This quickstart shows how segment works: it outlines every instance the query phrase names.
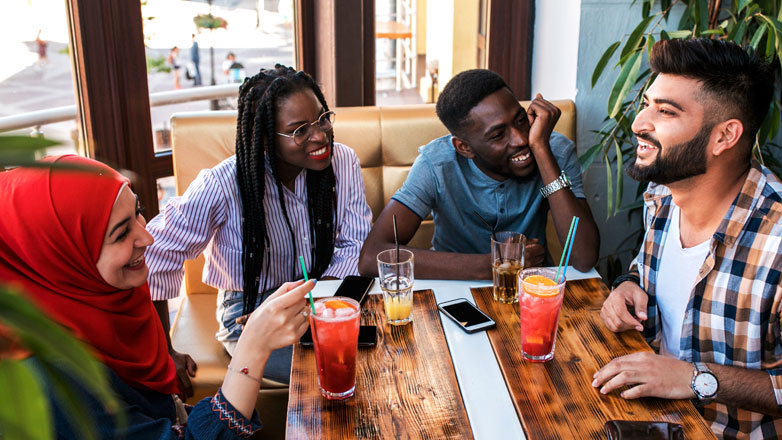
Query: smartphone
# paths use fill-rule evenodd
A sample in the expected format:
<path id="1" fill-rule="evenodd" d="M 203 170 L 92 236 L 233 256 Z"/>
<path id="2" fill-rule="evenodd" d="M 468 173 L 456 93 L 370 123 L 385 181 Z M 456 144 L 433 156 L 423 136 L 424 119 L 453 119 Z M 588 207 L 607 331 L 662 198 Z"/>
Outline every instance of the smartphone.
<path id="1" fill-rule="evenodd" d="M 455 300 L 443 302 L 438 304 L 438 308 L 447 316 L 458 324 L 468 333 L 472 333 L 493 327 L 497 324 L 491 318 L 466 299 L 461 298 Z"/>
<path id="2" fill-rule="evenodd" d="M 367 277 L 350 275 L 344 279 L 333 296 L 344 296 L 355 300 L 360 304 L 362 304 L 375 280 L 374 277 Z"/>
<path id="3" fill-rule="evenodd" d="M 358 347 L 368 347 L 375 346 L 376 344 L 377 331 L 376 326 L 360 326 L 358 341 Z M 313 344 L 311 330 L 307 329 L 300 339 L 300 343 L 304 346 L 312 346 Z"/>

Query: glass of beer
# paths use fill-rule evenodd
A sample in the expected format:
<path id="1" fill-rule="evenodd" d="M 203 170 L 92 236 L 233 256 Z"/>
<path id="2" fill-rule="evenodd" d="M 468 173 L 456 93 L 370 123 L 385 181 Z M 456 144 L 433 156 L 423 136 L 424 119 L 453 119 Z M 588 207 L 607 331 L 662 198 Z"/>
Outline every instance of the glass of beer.
<path id="1" fill-rule="evenodd" d="M 414 263 L 414 254 L 408 250 L 398 250 L 398 256 L 395 248 L 380 252 L 377 257 L 380 285 L 383 293 L 384 305 L 387 321 L 393 325 L 404 325 L 412 321 L 411 310 L 413 301 Z"/>
<path id="2" fill-rule="evenodd" d="M 545 362 L 553 359 L 559 318 L 566 284 L 564 276 L 557 283 L 556 276 L 556 270 L 545 268 L 530 268 L 522 270 L 519 276 L 520 292 L 519 302 L 521 331 L 521 344 L 523 357 L 533 362 Z"/>
<path id="3" fill-rule="evenodd" d="M 525 236 L 519 233 L 506 231 L 496 233 L 491 241 L 492 251 L 493 295 L 493 300 L 503 303 L 514 303 L 518 301 L 518 274 L 524 265 L 524 256 L 526 240 Z"/>

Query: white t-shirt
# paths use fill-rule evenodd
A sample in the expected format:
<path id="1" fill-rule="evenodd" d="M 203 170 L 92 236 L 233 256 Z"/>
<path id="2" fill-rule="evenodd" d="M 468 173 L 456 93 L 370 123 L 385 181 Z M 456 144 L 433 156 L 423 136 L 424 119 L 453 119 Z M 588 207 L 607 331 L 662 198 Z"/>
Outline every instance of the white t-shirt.
<path id="1" fill-rule="evenodd" d="M 657 275 L 656 298 L 662 326 L 662 340 L 660 353 L 670 357 L 678 358 L 679 354 L 681 332 L 686 310 L 697 275 L 709 252 L 710 240 L 705 241 L 695 246 L 688 248 L 682 248 L 679 225 L 680 221 L 680 208 L 672 203 L 672 209 L 670 225 L 663 247 L 659 271 Z"/>

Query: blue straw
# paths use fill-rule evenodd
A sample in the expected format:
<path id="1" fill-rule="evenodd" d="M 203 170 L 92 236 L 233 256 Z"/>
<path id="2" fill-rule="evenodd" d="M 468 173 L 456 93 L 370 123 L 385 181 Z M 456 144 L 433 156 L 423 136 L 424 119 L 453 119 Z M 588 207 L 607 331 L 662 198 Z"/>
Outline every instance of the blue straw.
<path id="1" fill-rule="evenodd" d="M 568 234 L 566 238 L 565 246 L 564 246 L 560 260 L 555 278 L 555 280 L 559 280 L 560 276 L 560 272 L 564 261 L 571 238 L 575 222 L 577 217 L 574 216 L 571 220 L 571 222 Z"/>
<path id="2" fill-rule="evenodd" d="M 579 217 L 575 217 L 575 223 L 573 228 L 572 235 L 567 252 L 567 256 L 565 262 L 565 271 L 568 266 L 571 253 L 579 221 Z M 562 279 L 564 279 L 564 277 L 565 273 L 563 271 L 562 275 Z M 558 280 L 558 282 L 562 282 L 560 281 Z"/>

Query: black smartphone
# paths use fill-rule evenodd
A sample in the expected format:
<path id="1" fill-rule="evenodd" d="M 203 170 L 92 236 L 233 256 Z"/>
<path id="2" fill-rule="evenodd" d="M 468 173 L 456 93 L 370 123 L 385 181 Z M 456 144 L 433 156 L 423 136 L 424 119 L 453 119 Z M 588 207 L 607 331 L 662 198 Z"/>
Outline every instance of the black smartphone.
<path id="1" fill-rule="evenodd" d="M 358 347 L 368 347 L 375 346 L 376 344 L 377 331 L 376 326 L 360 326 L 358 341 Z M 313 344 L 311 330 L 307 329 L 300 339 L 300 343 L 304 346 L 312 346 Z"/>
<path id="2" fill-rule="evenodd" d="M 458 324 L 468 333 L 472 333 L 490 328 L 496 325 L 492 319 L 466 299 L 461 298 L 455 300 L 443 302 L 438 304 L 438 308 L 447 316 Z"/>
<path id="3" fill-rule="evenodd" d="M 333 296 L 341 296 L 350 298 L 355 300 L 360 304 L 362 304 L 375 280 L 374 277 L 367 277 L 350 275 L 344 279 Z"/>

